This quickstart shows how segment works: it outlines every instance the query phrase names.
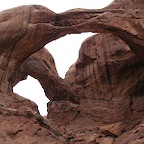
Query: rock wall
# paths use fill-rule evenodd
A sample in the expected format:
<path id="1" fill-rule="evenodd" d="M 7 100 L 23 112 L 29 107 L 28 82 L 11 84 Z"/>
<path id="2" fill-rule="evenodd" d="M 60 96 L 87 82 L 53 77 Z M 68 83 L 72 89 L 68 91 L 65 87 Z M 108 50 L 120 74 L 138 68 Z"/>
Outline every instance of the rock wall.
<path id="1" fill-rule="evenodd" d="M 80 94 L 80 111 L 79 115 L 75 121 L 70 121 L 69 126 L 74 125 L 78 122 L 79 124 L 76 125 L 81 126 L 80 130 L 75 127 L 81 134 L 88 129 L 93 132 L 93 128 L 97 128 L 99 133 L 104 130 L 105 136 L 98 135 L 94 137 L 95 141 L 99 141 L 99 136 L 103 139 L 108 136 L 108 140 L 113 141 L 111 139 L 117 143 L 124 143 L 126 140 L 128 144 L 132 139 L 127 140 L 125 136 L 123 141 L 118 137 L 121 135 L 125 135 L 125 132 L 134 127 L 143 120 L 143 105 L 140 104 L 144 101 L 143 94 L 143 77 L 144 79 L 143 70 L 143 63 L 133 54 L 128 46 L 123 41 L 111 34 L 107 33 L 108 34 L 97 34 L 87 39 L 83 42 L 79 52 L 79 57 L 77 61 L 69 70 L 66 75 L 65 80 L 70 83 L 71 87 Z M 112 134 L 117 131 L 118 133 L 114 136 L 108 134 L 112 128 Z M 138 133 L 133 139 L 138 139 Z M 77 140 L 77 136 L 75 136 L 75 140 Z M 138 111 L 141 109 L 142 111 Z M 103 140 L 106 141 L 107 144 L 107 140 Z M 138 126 L 141 127 L 141 125 Z"/>
<path id="2" fill-rule="evenodd" d="M 116 0 L 110 5 L 103 9 L 97 10 L 75 9 L 58 14 L 55 13 L 45 7 L 36 5 L 32 6 L 22 6 L 0 12 L 0 35 L 1 39 L 0 44 L 0 94 L 1 98 L 0 103 L 0 143 L 5 144 L 25 143 L 30 144 L 108 144 L 144 144 L 144 122 L 143 118 L 144 112 L 144 74 L 143 57 L 144 53 L 143 14 L 144 2 L 141 0 Z M 85 40 L 82 44 L 79 53 L 79 58 L 69 69 L 64 80 L 59 77 L 56 70 L 53 57 L 44 47 L 45 44 L 67 34 L 76 33 L 81 33 L 84 32 L 93 32 L 97 34 Z M 12 92 L 12 87 L 20 81 L 27 77 L 28 74 L 39 80 L 47 96 L 51 100 L 48 104 L 48 115 L 45 117 L 40 116 L 36 104 L 28 100 L 17 95 Z"/>
<path id="3" fill-rule="evenodd" d="M 123 41 L 111 34 L 107 33 L 108 34 L 98 34 L 91 37 L 87 39 L 83 42 L 79 53 L 79 57 L 77 61 L 69 70 L 66 75 L 65 79 L 71 86 L 73 90 L 77 92 L 80 100 L 80 105 L 75 105 L 68 102 L 51 102 L 49 108 L 49 113 L 48 118 L 59 125 L 54 125 L 55 128 L 62 132 L 71 143 L 77 143 L 81 140 L 81 143 L 109 143 L 111 144 L 116 143 L 129 143 L 132 141 L 136 141 L 140 137 L 137 135 L 142 135 L 142 131 L 137 131 L 135 135 L 129 137 L 129 134 L 135 130 L 133 129 L 142 129 L 143 117 L 143 100 L 144 102 L 143 94 L 143 63 L 132 53 L 130 49 Z M 143 141 L 141 137 L 138 141 Z"/>

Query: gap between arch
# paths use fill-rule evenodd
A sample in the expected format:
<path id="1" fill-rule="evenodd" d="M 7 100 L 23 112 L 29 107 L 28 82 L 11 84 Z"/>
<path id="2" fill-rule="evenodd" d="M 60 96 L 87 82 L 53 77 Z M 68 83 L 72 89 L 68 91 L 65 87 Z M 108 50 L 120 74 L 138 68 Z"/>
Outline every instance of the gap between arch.
<path id="1" fill-rule="evenodd" d="M 42 116 L 46 116 L 48 112 L 47 111 L 47 104 L 49 101 L 49 100 L 46 96 L 43 89 L 38 80 L 30 76 L 28 76 L 26 80 L 21 81 L 15 86 L 13 88 L 14 93 L 20 94 L 19 95 L 24 97 L 36 103 L 38 106 L 39 111 Z"/>

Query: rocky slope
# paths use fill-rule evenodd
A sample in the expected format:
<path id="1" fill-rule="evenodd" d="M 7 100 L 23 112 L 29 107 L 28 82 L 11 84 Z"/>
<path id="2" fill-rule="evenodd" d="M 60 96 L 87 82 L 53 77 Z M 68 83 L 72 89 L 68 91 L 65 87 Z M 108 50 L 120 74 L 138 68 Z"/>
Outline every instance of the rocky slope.
<path id="1" fill-rule="evenodd" d="M 141 0 L 116 0 L 110 5 L 103 9 L 95 10 L 76 9 L 57 14 L 46 8 L 41 6 L 23 6 L 3 11 L 0 14 L 0 35 L 1 39 L 0 44 L 0 93 L 1 97 L 0 102 L 0 144 L 17 144 L 21 143 L 32 144 L 106 144 L 144 144 L 144 108 L 143 104 L 144 100 L 144 75 L 143 54 L 144 38 L 143 29 L 144 21 L 143 14 L 144 2 Z M 79 53 L 79 58 L 69 69 L 64 80 L 60 78 L 57 74 L 53 58 L 49 52 L 44 47 L 45 44 L 64 35 L 74 33 L 81 33 L 83 32 L 92 32 L 99 33 L 85 40 L 82 44 Z M 40 116 L 36 104 L 12 92 L 13 85 L 26 78 L 28 74 L 39 80 L 47 96 L 51 100 L 48 104 L 48 115 L 45 117 Z"/>

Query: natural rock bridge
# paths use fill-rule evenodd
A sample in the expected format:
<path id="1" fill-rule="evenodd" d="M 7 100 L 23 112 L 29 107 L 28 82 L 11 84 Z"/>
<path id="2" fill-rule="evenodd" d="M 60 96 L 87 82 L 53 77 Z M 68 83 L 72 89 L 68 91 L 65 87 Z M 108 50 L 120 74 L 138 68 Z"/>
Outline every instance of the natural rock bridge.
<path id="1" fill-rule="evenodd" d="M 142 128 L 144 109 L 143 105 L 144 99 L 143 83 L 144 39 L 144 2 L 141 0 L 115 0 L 112 4 L 105 8 L 99 10 L 77 9 L 70 10 L 59 14 L 55 13 L 47 8 L 38 5 L 26 6 L 22 6 L 0 12 L 0 35 L 1 39 L 0 44 L 0 93 L 1 95 L 0 108 L 1 106 L 0 127 L 5 130 L 0 133 L 0 139 L 4 144 L 17 142 L 28 143 L 56 143 L 85 143 L 90 144 L 94 143 L 107 144 L 123 144 L 143 142 L 143 126 Z M 50 54 L 44 47 L 49 42 L 59 38 L 68 34 L 79 34 L 83 32 L 87 32 L 100 33 L 83 42 L 77 62 L 71 67 L 66 76 L 65 80 L 62 80 L 57 74 L 53 58 Z M 12 87 L 25 78 L 28 74 L 39 80 L 47 96 L 50 100 L 49 109 L 49 113 L 46 120 L 39 116 L 34 104 L 27 100 L 20 98 L 12 93 Z M 15 123 L 15 121 L 20 124 L 18 127 Z M 5 126 L 3 118 L 7 124 Z M 41 138 L 37 137 L 40 133 Z M 24 137 L 26 134 L 29 138 Z M 34 139 L 32 135 L 36 137 Z"/>

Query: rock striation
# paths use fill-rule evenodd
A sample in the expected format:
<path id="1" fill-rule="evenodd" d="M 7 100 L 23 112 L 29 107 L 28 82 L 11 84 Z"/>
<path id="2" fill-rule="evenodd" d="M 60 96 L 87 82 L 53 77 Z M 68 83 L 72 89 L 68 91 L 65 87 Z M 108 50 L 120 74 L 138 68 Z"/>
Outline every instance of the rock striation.
<path id="1" fill-rule="evenodd" d="M 141 112 L 137 109 L 143 109 L 141 102 L 143 103 L 143 89 L 140 81 L 143 79 L 143 63 L 133 54 L 128 46 L 120 39 L 109 33 L 105 34 L 97 34 L 87 39 L 83 42 L 79 52 L 79 57 L 77 61 L 69 70 L 66 75 L 65 80 L 69 82 L 74 91 L 78 91 L 80 98 L 80 104 L 79 108 L 80 112 L 77 118 L 72 122 L 71 120 L 67 127 L 73 128 L 83 134 L 83 131 L 97 129 L 94 139 L 98 143 L 105 143 L 100 141 L 105 141 L 106 144 L 110 138 L 111 143 L 119 143 L 123 144 L 125 140 L 119 139 L 119 136 L 123 135 L 133 127 L 137 127 L 137 124 L 144 120 Z M 78 141 L 77 137 L 76 135 L 74 141 Z M 125 143 L 130 143 L 130 138 L 129 140 Z M 103 133 L 102 136 L 98 134 Z M 77 124 L 80 127 L 76 127 Z M 134 139 L 137 139 L 136 135 Z M 126 140 L 126 137 L 122 138 Z M 84 142 L 84 136 L 83 139 Z"/>
<path id="2" fill-rule="evenodd" d="M 113 3 L 105 8 L 97 10 L 79 9 L 75 9 L 57 14 L 47 8 L 38 5 L 26 6 L 22 6 L 0 12 L 0 35 L 1 39 L 0 44 L 0 94 L 1 98 L 0 103 L 0 143 L 5 144 L 25 143 L 30 144 L 121 144 L 144 144 L 144 105 L 144 57 L 144 32 L 144 19 L 143 14 L 144 2 L 141 0 L 114 0 Z M 45 44 L 67 34 L 77 33 L 90 32 L 98 33 L 86 39 L 82 44 L 79 53 L 79 57 L 75 63 L 69 69 L 64 80 L 58 76 L 52 55 L 44 48 Z M 22 80 L 26 78 L 28 74 L 37 79 L 38 79 L 50 101 L 48 104 L 48 114 L 45 118 L 39 114 L 36 104 L 27 99 L 23 98 L 12 92 L 12 87 Z"/>

